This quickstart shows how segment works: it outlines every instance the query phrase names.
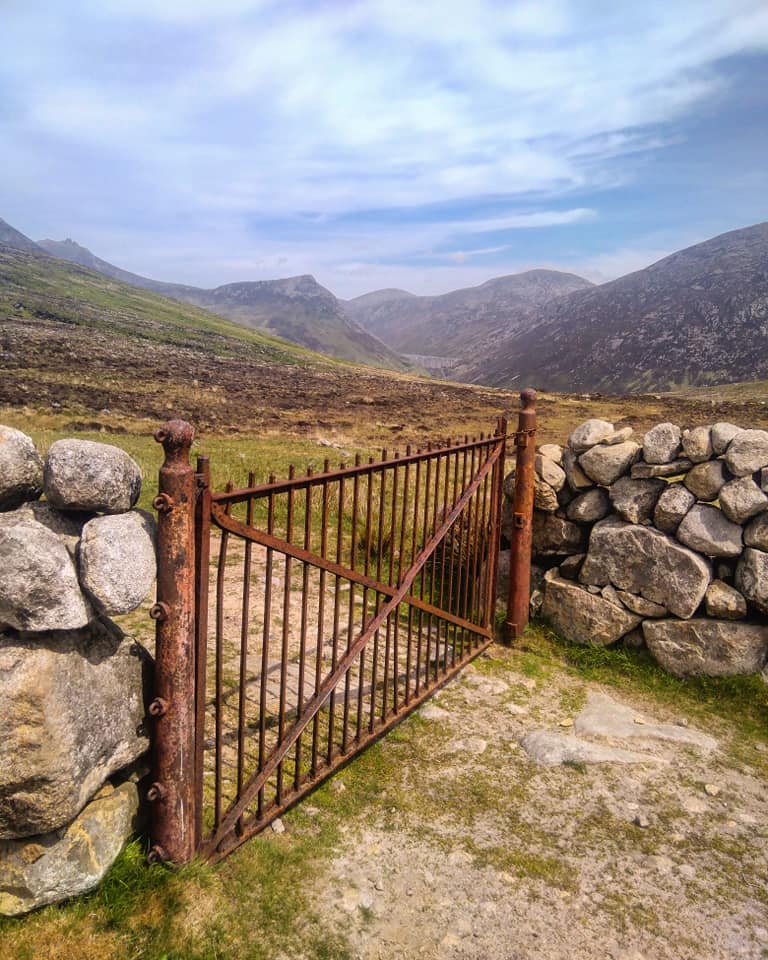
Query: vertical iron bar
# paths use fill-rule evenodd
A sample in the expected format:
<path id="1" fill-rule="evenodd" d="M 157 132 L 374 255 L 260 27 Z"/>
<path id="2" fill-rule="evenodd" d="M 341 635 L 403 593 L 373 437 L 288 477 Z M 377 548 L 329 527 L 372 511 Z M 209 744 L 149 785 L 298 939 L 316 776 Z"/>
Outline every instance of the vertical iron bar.
<path id="1" fill-rule="evenodd" d="M 273 554 L 272 548 L 267 548 L 265 570 L 264 616 L 262 643 L 262 654 L 259 693 L 259 729 L 258 770 L 262 771 L 265 761 L 267 713 L 266 713 L 270 642 L 271 630 Z M 270 534 L 274 532 L 275 518 L 274 494 L 270 493 L 268 499 L 267 529 Z M 257 803 L 257 815 L 261 817 L 264 806 L 264 792 L 263 788 L 258 792 Z M 275 483 L 275 478 L 272 473 L 269 478 L 269 483 Z"/>
<path id="2" fill-rule="evenodd" d="M 250 593 L 252 569 L 252 543 L 246 539 L 244 547 L 244 568 L 240 647 L 240 664 L 238 710 L 237 788 L 238 798 L 243 785 L 244 769 L 246 692 L 250 605 Z M 249 527 L 253 525 L 253 498 L 247 500 L 246 522 Z M 255 474 L 251 471 L 248 476 L 248 487 L 255 485 Z M 237 829 L 242 832 L 242 818 L 238 822 Z"/>
<path id="3" fill-rule="evenodd" d="M 286 554 L 284 563 L 283 619 L 280 670 L 280 685 L 278 731 L 278 744 L 282 743 L 285 731 L 287 682 L 287 673 L 289 654 L 289 642 L 292 584 L 291 586 L 292 558 Z M 285 538 L 288 543 L 292 542 L 293 535 L 294 495 L 294 488 L 290 487 L 287 494 L 286 532 Z M 276 800 L 278 804 L 282 801 L 283 779 L 283 761 L 277 766 L 276 789 Z M 294 465 L 289 465 L 288 478 L 292 480 L 295 475 Z"/>
<path id="4" fill-rule="evenodd" d="M 530 388 L 520 393 L 522 408 L 519 413 L 518 431 L 516 437 L 516 460 L 515 491 L 513 509 L 513 522 L 510 557 L 510 579 L 506 623 L 506 635 L 508 640 L 519 638 L 528 621 L 530 586 L 530 563 L 532 543 L 532 525 L 535 473 L 536 392 Z"/>
<path id="5" fill-rule="evenodd" d="M 195 713 L 194 706 L 195 684 L 195 522 L 195 479 L 189 456 L 195 428 L 183 421 L 173 420 L 156 430 L 155 439 L 163 445 L 165 459 L 159 474 L 159 494 L 153 503 L 158 511 L 157 572 L 157 601 L 151 610 L 156 623 L 155 697 L 152 714 L 156 719 L 154 734 L 154 781 L 161 785 L 162 795 L 152 806 L 152 858 L 188 863 L 195 853 Z"/>

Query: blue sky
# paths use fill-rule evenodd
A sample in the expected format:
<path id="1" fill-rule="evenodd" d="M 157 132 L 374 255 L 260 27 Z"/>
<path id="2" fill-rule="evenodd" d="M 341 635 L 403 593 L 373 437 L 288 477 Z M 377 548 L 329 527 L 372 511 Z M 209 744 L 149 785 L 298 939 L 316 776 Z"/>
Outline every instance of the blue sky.
<path id="1" fill-rule="evenodd" d="M 157 278 L 205 285 L 310 273 L 341 297 L 389 286 L 434 294 L 535 266 L 570 270 L 602 282 L 715 234 L 768 219 L 768 4 L 763 0 L 616 0 L 543 0 L 520 2 L 429 0 L 72 0 L 45 4 L 34 0 L 0 0 L 3 52 L 0 69 L 0 216 L 34 239 L 71 237 L 117 265 Z"/>

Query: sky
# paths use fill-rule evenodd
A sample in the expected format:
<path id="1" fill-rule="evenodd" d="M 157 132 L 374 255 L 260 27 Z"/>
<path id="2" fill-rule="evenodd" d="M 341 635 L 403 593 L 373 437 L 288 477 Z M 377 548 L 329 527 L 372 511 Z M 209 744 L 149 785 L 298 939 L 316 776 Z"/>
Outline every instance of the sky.
<path id="1" fill-rule="evenodd" d="M 674 251 L 720 233 L 768 219 L 768 2 L 764 0 L 520 0 L 278 0 L 0 0 L 0 217 L 32 238 L 73 239 L 116 265 L 154 278 L 205 286 L 310 273 L 340 298 L 388 286 L 432 295 L 538 266 L 567 270 L 601 283 L 647 265 Z"/>

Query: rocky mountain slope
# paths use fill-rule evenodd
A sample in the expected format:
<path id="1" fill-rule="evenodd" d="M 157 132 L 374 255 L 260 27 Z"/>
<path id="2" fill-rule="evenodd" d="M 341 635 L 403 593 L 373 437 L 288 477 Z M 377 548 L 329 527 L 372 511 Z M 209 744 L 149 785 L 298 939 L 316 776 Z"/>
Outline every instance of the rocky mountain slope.
<path id="1" fill-rule="evenodd" d="M 44 252 L 41 247 L 5 221 L 0 218 L 0 247 L 7 247 L 33 254 L 41 254 Z"/>
<path id="2" fill-rule="evenodd" d="M 523 380 L 543 388 L 572 391 L 637 392 L 768 378 L 768 222 L 724 234 L 673 254 L 646 268 L 598 287 L 578 291 L 546 304 L 526 329 L 513 330 L 457 373 L 461 379 L 495 385 L 509 385 Z"/>
<path id="3" fill-rule="evenodd" d="M 345 309 L 369 330 L 394 349 L 402 353 L 461 358 L 476 356 L 478 351 L 492 344 L 511 331 L 522 329 L 539 308 L 554 298 L 593 286 L 590 282 L 576 275 L 549 270 L 532 270 L 523 273 L 496 278 L 476 287 L 457 290 L 440 296 L 418 297 L 396 290 L 378 291 L 345 303 Z"/>
<path id="4" fill-rule="evenodd" d="M 233 283 L 210 289 L 156 281 L 121 269 L 103 260 L 72 240 L 62 241 L 42 240 L 39 245 L 52 256 L 79 264 L 113 279 L 197 306 L 249 327 L 268 331 L 279 337 L 313 350 L 343 359 L 401 370 L 407 369 L 410 365 L 345 313 L 334 296 L 309 275 L 272 281 Z"/>

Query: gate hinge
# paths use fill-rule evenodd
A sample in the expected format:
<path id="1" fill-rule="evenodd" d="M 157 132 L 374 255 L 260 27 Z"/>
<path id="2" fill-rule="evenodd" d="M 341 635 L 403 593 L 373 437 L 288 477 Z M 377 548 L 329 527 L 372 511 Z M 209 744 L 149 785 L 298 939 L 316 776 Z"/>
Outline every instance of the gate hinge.
<path id="1" fill-rule="evenodd" d="M 524 529 L 527 525 L 527 519 L 525 515 L 521 513 L 513 513 L 513 524 L 514 528 L 519 529 Z"/>

